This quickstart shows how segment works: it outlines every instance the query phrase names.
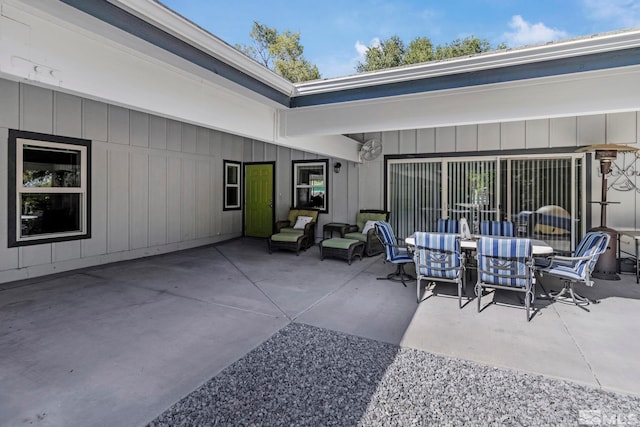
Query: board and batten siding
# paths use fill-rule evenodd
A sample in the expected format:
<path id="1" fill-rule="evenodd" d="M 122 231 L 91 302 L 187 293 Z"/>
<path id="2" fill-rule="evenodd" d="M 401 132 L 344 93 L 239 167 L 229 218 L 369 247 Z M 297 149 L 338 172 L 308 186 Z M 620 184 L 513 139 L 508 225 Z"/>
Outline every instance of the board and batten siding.
<path id="1" fill-rule="evenodd" d="M 358 179 L 361 165 L 340 159 L 323 156 L 259 141 L 245 139 L 244 158 L 246 162 L 275 162 L 275 205 L 274 220 L 286 220 L 292 199 L 292 161 L 299 160 L 321 160 L 328 159 L 329 163 L 328 177 L 329 201 L 328 212 L 319 215 L 316 230 L 316 243 L 322 239 L 322 229 L 323 225 L 330 222 L 355 223 L 356 215 L 359 210 L 365 208 L 382 209 L 381 201 L 370 205 L 363 205 L 360 201 Z M 334 172 L 334 162 L 340 162 L 342 166 L 338 174 Z M 381 191 L 381 186 L 377 191 Z"/>
<path id="2" fill-rule="evenodd" d="M 173 251 L 221 241 L 240 236 L 242 232 L 242 211 L 222 211 L 223 159 L 243 161 L 244 138 L 100 102 L 26 84 L 0 79 L 0 152 L 4 153 L 0 158 L 0 283 L 68 270 Z M 7 248 L 7 141 L 9 128 L 92 140 L 91 191 L 91 238 L 75 241 Z"/>
<path id="3" fill-rule="evenodd" d="M 384 205 L 382 192 L 376 191 L 376 186 L 384 186 L 384 155 L 467 153 L 471 156 L 499 150 L 529 150 L 540 153 L 546 148 L 566 147 L 568 151 L 573 151 L 581 146 L 606 143 L 615 144 L 628 144 L 640 148 L 640 111 L 627 112 L 497 123 L 380 132 L 353 135 L 362 141 L 376 137 L 383 142 L 383 156 L 358 166 L 360 172 L 358 193 L 361 206 Z M 640 229 L 640 193 L 636 190 L 622 191 L 609 187 L 608 200 L 621 203 L 608 206 L 607 215 L 607 226 L 614 228 Z M 640 160 L 631 153 L 618 155 L 617 164 L 628 168 L 627 172 L 635 187 L 640 189 Z M 600 201 L 601 181 L 598 162 L 593 162 L 591 173 L 591 192 L 587 200 Z M 600 208 L 598 204 L 588 204 L 587 208 L 592 210 L 592 226 L 599 226 Z M 631 250 L 630 243 L 623 238 L 622 245 Z M 616 178 L 609 178 L 610 185 Z"/>

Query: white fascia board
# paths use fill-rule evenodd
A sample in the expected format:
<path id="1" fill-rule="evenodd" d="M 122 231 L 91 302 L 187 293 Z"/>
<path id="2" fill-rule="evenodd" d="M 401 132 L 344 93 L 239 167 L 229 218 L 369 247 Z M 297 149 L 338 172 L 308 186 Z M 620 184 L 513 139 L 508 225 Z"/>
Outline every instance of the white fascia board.
<path id="1" fill-rule="evenodd" d="M 219 59 L 283 92 L 291 96 L 294 92 L 294 87 L 292 83 L 236 49 L 201 27 L 155 0 L 107 0 L 111 3 L 123 9 L 177 37 L 187 43 Z"/>
<path id="2" fill-rule="evenodd" d="M 299 108 L 281 112 L 282 134 L 287 137 L 295 137 L 325 134 L 346 134 L 388 131 L 548 118 L 632 111 L 640 110 L 640 65 L 598 71 L 447 90 L 362 101 L 358 101 Z"/>
<path id="3" fill-rule="evenodd" d="M 362 144 L 352 139 L 342 135 L 313 135 L 289 138 L 278 137 L 276 141 L 277 145 L 288 147 L 297 150 L 322 155 L 354 162 L 361 162 L 359 155 L 359 150 Z"/>
<path id="4" fill-rule="evenodd" d="M 608 33 L 513 49 L 499 50 L 471 56 L 424 63 L 328 79 L 305 82 L 295 84 L 296 95 L 300 96 L 388 84 L 428 78 L 487 70 L 593 54 L 632 48 L 640 46 L 640 29 L 628 30 Z"/>

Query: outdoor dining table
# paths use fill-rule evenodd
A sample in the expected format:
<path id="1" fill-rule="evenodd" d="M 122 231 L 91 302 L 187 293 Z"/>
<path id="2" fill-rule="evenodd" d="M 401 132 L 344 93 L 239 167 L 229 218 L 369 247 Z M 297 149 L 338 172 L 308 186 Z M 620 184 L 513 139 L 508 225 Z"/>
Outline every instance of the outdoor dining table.
<path id="1" fill-rule="evenodd" d="M 553 248 L 543 241 L 534 239 L 530 239 L 532 243 L 532 250 L 533 256 L 542 257 L 540 256 L 550 255 L 554 252 Z M 461 239 L 460 243 L 461 249 L 466 250 L 477 250 L 477 242 L 482 235 L 477 235 L 470 239 Z M 405 243 L 410 247 L 415 246 L 415 240 L 413 234 L 405 239 Z M 485 236 L 488 237 L 498 238 L 501 236 Z"/>

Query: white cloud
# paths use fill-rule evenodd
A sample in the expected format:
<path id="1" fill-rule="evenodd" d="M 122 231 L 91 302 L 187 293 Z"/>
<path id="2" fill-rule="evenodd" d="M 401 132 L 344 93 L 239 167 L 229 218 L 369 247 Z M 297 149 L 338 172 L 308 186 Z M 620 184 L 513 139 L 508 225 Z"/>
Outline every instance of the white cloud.
<path id="1" fill-rule="evenodd" d="M 355 48 L 358 54 L 358 58 L 359 60 L 363 60 L 367 50 L 371 47 L 375 47 L 380 46 L 380 39 L 376 37 L 372 39 L 368 45 L 366 45 L 362 43 L 358 40 L 355 44 Z"/>
<path id="2" fill-rule="evenodd" d="M 526 21 L 519 15 L 512 16 L 512 18 L 508 26 L 514 30 L 514 32 L 505 32 L 504 37 L 507 41 L 507 45 L 511 47 L 540 43 L 556 40 L 568 37 L 568 34 L 562 30 L 549 28 L 542 22 L 532 24 Z"/>
<path id="3" fill-rule="evenodd" d="M 364 57 L 368 48 L 370 48 L 368 46 L 364 44 L 359 41 L 356 41 L 355 46 L 355 48 L 357 52 L 359 57 Z"/>
<path id="4" fill-rule="evenodd" d="M 609 0 L 605 1 L 599 0 L 583 0 L 583 4 L 587 10 L 587 14 L 589 18 L 595 21 L 605 21 L 612 22 L 621 27 L 633 27 L 640 26 L 640 0 Z"/>

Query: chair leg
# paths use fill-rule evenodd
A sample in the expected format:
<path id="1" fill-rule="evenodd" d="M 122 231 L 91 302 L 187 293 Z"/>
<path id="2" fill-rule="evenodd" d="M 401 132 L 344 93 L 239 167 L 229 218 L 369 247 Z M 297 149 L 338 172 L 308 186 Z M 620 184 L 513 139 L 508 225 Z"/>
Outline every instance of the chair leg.
<path id="1" fill-rule="evenodd" d="M 419 278 L 418 277 L 416 281 L 417 289 L 417 303 L 420 303 L 420 291 L 421 279 Z"/>
<path id="2" fill-rule="evenodd" d="M 403 286 L 407 287 L 405 280 L 415 280 L 415 277 L 412 276 L 405 272 L 404 268 L 404 264 L 396 264 L 396 270 L 392 273 L 386 276 L 387 277 L 377 278 L 377 280 L 385 280 L 398 281 L 402 282 Z"/>
<path id="3" fill-rule="evenodd" d="M 478 314 L 481 310 L 481 302 L 482 290 L 482 286 L 478 284 L 477 283 L 475 287 L 475 291 L 477 298 L 478 302 L 477 304 L 477 308 Z"/>
<path id="4" fill-rule="evenodd" d="M 549 292 L 548 295 L 551 299 L 562 302 L 571 302 L 581 308 L 588 312 L 590 311 L 586 306 L 592 303 L 597 303 L 596 301 L 592 301 L 587 298 L 582 296 L 575 292 L 573 286 L 573 282 L 565 281 L 562 289 L 558 292 Z"/>

